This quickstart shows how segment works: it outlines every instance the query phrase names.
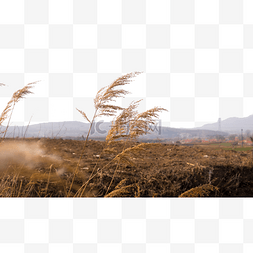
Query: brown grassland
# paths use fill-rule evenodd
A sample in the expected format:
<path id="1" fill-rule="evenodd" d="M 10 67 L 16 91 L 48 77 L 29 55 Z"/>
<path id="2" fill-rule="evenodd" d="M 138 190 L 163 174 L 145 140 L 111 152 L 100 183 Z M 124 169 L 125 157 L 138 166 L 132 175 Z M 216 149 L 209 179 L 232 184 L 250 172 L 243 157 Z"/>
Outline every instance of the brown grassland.
<path id="1" fill-rule="evenodd" d="M 244 197 L 253 197 L 253 159 L 251 151 L 237 151 L 220 149 L 195 145 L 191 147 L 161 143 L 142 143 L 138 141 L 138 137 L 144 134 L 146 130 L 153 131 L 147 127 L 154 124 L 160 112 L 165 111 L 165 109 L 158 107 L 139 113 L 136 109 L 140 101 L 133 102 L 126 108 L 119 107 L 111 104 L 116 98 L 125 96 L 128 92 L 121 88 L 126 84 L 130 83 L 131 79 L 141 73 L 135 72 L 120 77 L 108 86 L 99 90 L 94 100 L 95 113 L 91 120 L 82 110 L 77 109 L 90 124 L 90 128 L 85 141 L 42 138 L 28 138 L 10 139 L 5 137 L 15 105 L 20 99 L 29 94 L 33 84 L 28 84 L 22 89 L 15 92 L 0 117 L 0 124 L 8 119 L 7 129 L 3 132 L 0 147 L 0 197 L 7 197 Z M 105 141 L 89 140 L 90 131 L 95 119 L 100 116 L 113 116 L 112 126 L 108 133 Z"/>

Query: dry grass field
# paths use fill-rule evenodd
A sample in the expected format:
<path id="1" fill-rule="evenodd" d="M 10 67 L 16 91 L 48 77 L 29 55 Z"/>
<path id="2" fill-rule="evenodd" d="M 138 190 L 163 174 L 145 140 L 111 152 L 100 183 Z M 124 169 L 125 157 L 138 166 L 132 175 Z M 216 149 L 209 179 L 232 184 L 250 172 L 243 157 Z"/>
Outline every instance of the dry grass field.
<path id="1" fill-rule="evenodd" d="M 101 151 L 107 146 L 105 141 L 88 140 L 77 173 L 76 167 L 83 148 L 84 141 L 53 139 L 6 139 L 1 144 L 0 197 L 180 197 L 253 197 L 253 162 L 251 151 L 235 151 L 211 148 L 203 148 L 198 146 L 188 147 L 161 143 L 145 144 L 134 142 L 129 142 L 126 147 L 130 148 L 142 145 L 143 150 L 131 155 L 132 164 L 123 163 L 118 166 L 118 161 L 113 159 L 126 148 L 125 141 L 117 141 L 110 147 L 118 151 L 114 154 Z"/>
<path id="2" fill-rule="evenodd" d="M 94 100 L 95 112 L 92 119 L 88 118 L 85 112 L 77 108 L 86 121 L 90 122 L 90 128 L 85 140 L 81 141 L 57 139 L 31 139 L 27 138 L 13 139 L 5 138 L 15 105 L 19 100 L 30 93 L 33 83 L 27 85 L 23 88 L 14 93 L 0 117 L 0 125 L 6 120 L 8 121 L 7 128 L 2 134 L 0 145 L 0 197 L 240 197 L 253 196 L 253 161 L 251 151 L 230 150 L 214 147 L 207 148 L 196 145 L 190 147 L 161 143 L 141 143 L 137 141 L 138 137 L 153 129 L 149 125 L 154 125 L 159 113 L 166 111 L 164 108 L 156 107 L 140 113 L 136 109 L 140 101 L 134 101 L 126 108 L 111 104 L 116 98 L 125 96 L 128 92 L 121 88 L 126 84 L 130 83 L 131 79 L 141 73 L 135 72 L 120 77 L 111 84 L 99 90 Z M 93 121 L 100 116 L 113 116 L 112 126 L 108 133 L 105 141 L 88 140 Z"/>

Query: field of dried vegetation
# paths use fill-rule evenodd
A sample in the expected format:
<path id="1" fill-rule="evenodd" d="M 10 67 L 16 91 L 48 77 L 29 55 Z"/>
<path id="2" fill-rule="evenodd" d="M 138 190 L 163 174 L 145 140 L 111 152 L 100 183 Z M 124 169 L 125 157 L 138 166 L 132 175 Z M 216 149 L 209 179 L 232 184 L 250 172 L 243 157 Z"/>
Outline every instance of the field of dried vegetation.
<path id="1" fill-rule="evenodd" d="M 99 90 L 94 100 L 95 112 L 93 118 L 89 119 L 83 110 L 77 109 L 90 124 L 90 129 L 96 118 L 103 116 L 113 116 L 112 126 L 108 133 L 105 141 L 99 141 L 89 140 L 89 131 L 85 140 L 81 141 L 72 140 L 41 138 L 42 139 L 29 138 L 9 139 L 5 138 L 14 108 L 16 103 L 27 94 L 31 93 L 32 83 L 15 92 L 1 115 L 0 126 L 6 119 L 8 122 L 7 128 L 2 134 L 0 146 L 0 197 L 7 197 L 253 197 L 253 159 L 251 151 L 239 151 L 208 148 L 196 145 L 191 147 L 160 143 L 142 143 L 138 141 L 138 137 L 152 130 L 152 125 L 165 108 L 155 107 L 139 114 L 136 109 L 140 101 L 134 101 L 126 108 L 119 107 L 111 104 L 116 98 L 125 96 L 128 92 L 121 88 L 130 82 L 132 78 L 141 73 L 135 72 L 120 77 L 111 84 Z"/>

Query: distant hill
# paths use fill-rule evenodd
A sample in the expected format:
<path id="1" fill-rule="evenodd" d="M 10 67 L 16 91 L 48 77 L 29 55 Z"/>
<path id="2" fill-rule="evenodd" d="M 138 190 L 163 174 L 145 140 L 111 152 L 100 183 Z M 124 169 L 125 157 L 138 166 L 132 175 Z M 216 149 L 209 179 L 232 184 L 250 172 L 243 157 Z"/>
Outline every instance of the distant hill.
<path id="1" fill-rule="evenodd" d="M 225 120 L 221 120 L 221 130 L 226 132 L 233 133 L 240 133 L 242 128 L 244 131 L 249 130 L 253 130 L 253 115 L 250 115 L 250 116 L 242 118 L 234 117 L 229 118 Z M 213 131 L 218 130 L 218 122 L 214 122 L 216 123 L 206 124 L 201 127 L 195 128 L 196 129 L 215 130 Z"/>
<path id="2" fill-rule="evenodd" d="M 162 127 L 149 134 L 142 136 L 141 139 L 158 139 L 189 138 L 198 137 L 202 138 L 219 135 L 227 136 L 228 134 L 235 133 L 240 133 L 242 128 L 244 131 L 249 130 L 253 130 L 253 115 L 244 118 L 232 117 L 225 120 L 221 120 L 221 132 L 218 131 L 218 122 L 202 125 L 204 126 L 200 127 L 189 129 Z M 25 133 L 25 137 L 37 137 L 60 138 L 67 138 L 84 139 L 88 132 L 90 124 L 77 121 L 66 121 L 62 122 L 53 122 L 38 124 L 30 125 L 27 129 L 27 126 L 9 126 L 6 137 L 23 137 Z M 103 139 L 106 137 L 107 133 L 110 128 L 111 124 L 110 122 L 104 122 L 96 122 L 91 131 L 90 136 L 91 139 Z M 1 131 L 5 131 L 5 126 L 1 126 Z"/>
<path id="3" fill-rule="evenodd" d="M 9 126 L 6 137 L 23 137 L 25 134 L 25 137 L 32 137 L 61 138 L 84 139 L 88 132 L 90 124 L 77 121 L 67 121 L 63 122 L 53 122 L 47 123 L 37 124 L 26 126 Z M 198 137 L 203 138 L 217 135 L 217 134 L 226 136 L 228 134 L 224 132 L 220 132 L 211 130 L 193 129 L 184 129 L 165 127 L 160 127 L 160 129 L 158 125 L 156 130 L 150 134 L 139 137 L 142 139 L 162 139 L 185 138 L 183 137 L 189 138 Z M 110 128 L 111 124 L 110 122 L 104 122 L 95 122 L 92 129 L 90 133 L 90 139 L 103 139 L 106 137 L 107 133 Z M 5 131 L 5 126 L 2 126 L 1 131 Z"/>

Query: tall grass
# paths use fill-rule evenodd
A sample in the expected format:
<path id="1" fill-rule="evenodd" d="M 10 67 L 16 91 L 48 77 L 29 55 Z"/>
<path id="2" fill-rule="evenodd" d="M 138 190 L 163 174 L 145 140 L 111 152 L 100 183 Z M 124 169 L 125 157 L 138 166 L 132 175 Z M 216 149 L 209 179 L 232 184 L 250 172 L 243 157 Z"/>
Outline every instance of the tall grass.
<path id="1" fill-rule="evenodd" d="M 34 87 L 32 86 L 35 84 L 40 81 L 36 81 L 36 82 L 29 83 L 21 89 L 20 89 L 13 93 L 12 97 L 11 98 L 7 104 L 5 108 L 2 112 L 0 116 L 0 127 L 4 121 L 8 118 L 9 118 L 8 121 L 5 131 L 2 133 L 4 134 L 2 138 L 4 139 L 6 135 L 10 122 L 15 106 L 19 101 L 19 100 L 23 98 L 27 95 L 29 94 L 33 94 L 34 93 L 29 90 Z M 4 85 L 3 83 L 2 85 Z"/>
<path id="2" fill-rule="evenodd" d="M 132 159 L 133 155 L 145 150 L 145 146 L 150 144 L 142 144 L 129 148 L 125 149 L 127 141 L 136 140 L 140 136 L 146 133 L 153 130 L 149 125 L 155 125 L 155 119 L 158 118 L 158 113 L 162 111 L 167 111 L 166 109 L 159 107 L 155 107 L 139 114 L 136 109 L 141 101 L 142 100 L 134 101 L 126 108 L 105 104 L 110 101 L 115 101 L 115 98 L 123 96 L 130 93 L 122 89 L 120 90 L 114 90 L 115 87 L 129 83 L 129 79 L 141 73 L 139 72 L 135 72 L 123 76 L 114 81 L 108 88 L 103 88 L 99 90 L 94 100 L 95 110 L 94 116 L 92 121 L 89 120 L 84 112 L 77 110 L 82 114 L 84 118 L 90 122 L 90 129 L 95 118 L 99 116 L 114 116 L 111 127 L 106 137 L 106 147 L 101 151 L 104 152 L 115 153 L 115 151 L 108 146 L 118 139 L 123 139 L 126 141 L 122 152 L 115 157 L 110 163 L 117 162 L 117 166 L 114 172 L 114 174 L 106 193 L 109 191 L 111 185 L 115 175 L 121 163 L 133 165 L 134 164 Z M 95 174 L 96 166 L 95 166 L 89 178 L 86 183 L 82 185 L 78 192 L 81 196 L 83 195 L 87 185 L 98 173 L 98 170 Z M 87 135 L 84 146 L 85 148 L 89 134 L 90 130 Z M 119 116 L 115 114 L 120 110 Z M 100 171 L 104 169 L 103 167 Z M 100 153 L 99 160 L 101 155 Z"/>
<path id="3" fill-rule="evenodd" d="M 89 129 L 80 154 L 75 167 L 65 165 L 60 157 L 45 155 L 45 151 L 42 147 L 44 142 L 42 140 L 39 145 L 38 142 L 31 144 L 32 150 L 22 144 L 9 145 L 9 149 L 17 150 L 12 154 L 19 158 L 6 166 L 6 170 L 1 170 L 0 196 L 34 196 L 32 195 L 49 197 L 51 196 L 80 197 L 85 196 L 85 192 L 86 188 L 96 176 L 103 174 L 105 170 L 115 163 L 116 165 L 111 181 L 107 187 L 106 194 L 110 191 L 115 176 L 120 167 L 128 165 L 136 166 L 133 158 L 137 156 L 140 158 L 142 155 L 151 144 L 144 143 L 130 147 L 130 143 L 137 140 L 138 137 L 151 131 L 153 131 L 150 125 L 154 125 L 159 113 L 166 110 L 160 107 L 155 107 L 144 112 L 138 113 L 137 108 L 141 100 L 131 102 L 129 106 L 125 108 L 113 104 L 117 98 L 124 98 L 129 92 L 123 88 L 125 85 L 131 83 L 132 79 L 142 72 L 132 72 L 118 78 L 111 84 L 100 89 L 97 93 L 94 99 L 94 105 L 95 111 L 93 116 L 90 120 L 84 111 L 76 108 L 79 113 L 90 123 Z M 113 116 L 111 127 L 106 137 L 105 144 L 99 157 L 88 178 L 80 170 L 80 166 L 94 121 L 101 116 Z M 8 119 L 7 126 L 3 133 L 3 139 L 5 138 L 15 106 L 19 101 L 27 95 L 33 93 L 29 90 L 38 82 L 34 82 L 28 84 L 14 93 L 0 116 L 0 125 Z M 102 154 L 113 154 L 113 158 L 104 166 L 98 169 L 97 166 Z M 120 152 L 112 147 L 118 140 L 123 141 L 124 145 L 123 150 Z M 27 151 L 30 155 L 35 150 L 39 151 L 39 155 L 32 155 L 24 161 L 23 157 L 27 157 Z M 41 162 L 45 163 L 39 172 L 33 169 L 38 167 Z M 50 188 L 53 184 L 58 189 L 56 192 Z M 60 176 L 66 172 L 68 175 L 64 179 Z M 2 145 L 2 151 L 6 148 Z M 27 163 L 27 159 L 32 162 Z"/>
<path id="4" fill-rule="evenodd" d="M 95 111 L 92 120 L 89 120 L 86 114 L 82 111 L 76 108 L 81 114 L 90 124 L 90 125 L 82 151 L 74 173 L 74 175 L 68 194 L 68 196 L 70 192 L 77 172 L 87 143 L 92 126 L 96 118 L 100 117 L 101 116 L 113 116 L 120 110 L 124 110 L 122 109 L 124 108 L 110 104 L 108 103 L 117 101 L 114 99 L 121 97 L 125 97 L 123 96 L 129 93 L 129 92 L 123 89 L 115 89 L 121 86 L 123 86 L 130 83 L 132 78 L 141 73 L 139 72 L 134 72 L 122 76 L 117 79 L 110 85 L 106 87 L 101 88 L 97 93 L 95 98 L 94 99 L 94 103 Z"/>

